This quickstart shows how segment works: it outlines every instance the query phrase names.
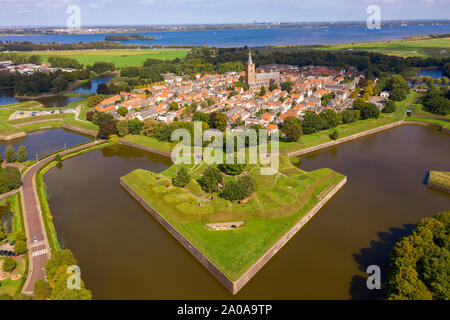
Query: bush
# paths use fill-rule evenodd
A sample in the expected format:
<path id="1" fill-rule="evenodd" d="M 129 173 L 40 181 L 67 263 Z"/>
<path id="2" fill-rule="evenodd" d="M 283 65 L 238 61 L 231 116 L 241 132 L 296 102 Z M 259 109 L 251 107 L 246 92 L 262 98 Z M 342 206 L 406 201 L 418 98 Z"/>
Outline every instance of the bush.
<path id="1" fill-rule="evenodd" d="M 208 193 L 210 193 L 214 192 L 218 190 L 218 184 L 223 182 L 223 176 L 219 169 L 215 167 L 208 167 L 204 172 L 201 178 L 200 178 L 198 182 L 203 190 Z"/>
<path id="2" fill-rule="evenodd" d="M 14 258 L 10 257 L 7 257 L 3 258 L 2 270 L 5 272 L 12 272 L 16 267 L 17 266 L 16 261 Z"/>
<path id="3" fill-rule="evenodd" d="M 227 200 L 232 201 L 245 199 L 255 192 L 256 188 L 255 182 L 250 176 L 239 177 L 236 181 L 231 181 L 227 183 L 224 188 L 219 194 L 219 196 Z"/>
<path id="4" fill-rule="evenodd" d="M 386 104 L 382 111 L 384 113 L 392 113 L 396 111 L 396 103 L 394 101 L 390 100 L 386 102 Z"/>
<path id="5" fill-rule="evenodd" d="M 329 137 L 331 138 L 329 139 L 336 140 L 339 138 L 339 132 L 336 130 L 335 130 L 331 133 L 330 133 Z"/>
<path id="6" fill-rule="evenodd" d="M 27 252 L 27 246 L 25 241 L 19 240 L 18 242 L 17 240 L 14 246 L 14 252 L 17 254 L 22 254 L 26 252 Z"/>
<path id="7" fill-rule="evenodd" d="M 185 187 L 190 181 L 190 176 L 188 171 L 187 168 L 183 167 L 182 167 L 177 170 L 177 174 L 176 175 L 172 180 L 173 185 L 177 187 Z"/>
<path id="8" fill-rule="evenodd" d="M 241 174 L 244 170 L 246 166 L 245 164 L 222 164 L 221 166 L 220 164 L 220 169 L 229 175 L 237 175 Z"/>

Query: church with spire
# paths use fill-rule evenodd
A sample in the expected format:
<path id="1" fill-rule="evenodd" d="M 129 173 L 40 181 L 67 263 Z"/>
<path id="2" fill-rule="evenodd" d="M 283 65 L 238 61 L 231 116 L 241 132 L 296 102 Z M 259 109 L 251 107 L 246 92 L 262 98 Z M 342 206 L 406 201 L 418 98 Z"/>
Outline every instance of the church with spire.
<path id="1" fill-rule="evenodd" d="M 248 86 L 250 91 L 254 91 L 259 90 L 262 86 L 267 87 L 271 84 L 280 80 L 280 72 L 260 73 L 256 73 L 256 69 L 255 65 L 252 60 L 251 52 L 249 50 L 249 55 L 247 63 L 245 65 L 245 82 Z"/>

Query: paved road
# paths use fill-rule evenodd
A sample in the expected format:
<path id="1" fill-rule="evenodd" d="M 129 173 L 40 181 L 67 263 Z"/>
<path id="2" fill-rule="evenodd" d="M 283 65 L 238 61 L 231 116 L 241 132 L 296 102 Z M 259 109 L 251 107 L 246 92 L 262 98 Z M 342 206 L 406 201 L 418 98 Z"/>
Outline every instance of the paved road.
<path id="1" fill-rule="evenodd" d="M 38 196 L 35 185 L 35 175 L 40 168 L 55 157 L 57 155 L 53 155 L 38 162 L 32 166 L 23 174 L 21 191 L 23 212 L 25 220 L 26 235 L 28 240 L 29 268 L 28 276 L 23 288 L 22 292 L 26 294 L 32 294 L 34 290 L 34 286 L 36 281 L 44 278 L 45 274 L 44 268 L 46 262 L 50 257 L 51 253 L 45 229 Z M 101 141 L 93 141 L 93 142 L 58 153 L 62 155 L 86 148 L 87 148 L 99 143 Z M 36 241 L 32 240 L 36 237 Z"/>

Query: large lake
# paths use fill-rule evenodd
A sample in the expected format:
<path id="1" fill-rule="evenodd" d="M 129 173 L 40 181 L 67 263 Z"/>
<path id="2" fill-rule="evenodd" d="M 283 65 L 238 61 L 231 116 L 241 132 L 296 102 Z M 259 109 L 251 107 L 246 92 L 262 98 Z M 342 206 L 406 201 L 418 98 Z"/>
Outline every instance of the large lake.
<path id="1" fill-rule="evenodd" d="M 92 152 L 64 161 L 61 168 L 54 167 L 44 177 L 49 196 L 49 202 L 59 239 L 63 246 L 72 249 L 81 267 L 82 278 L 96 299 L 337 299 L 379 298 L 383 292 L 368 290 L 365 286 L 364 270 L 370 265 L 380 265 L 385 281 L 389 253 L 394 243 L 409 232 L 421 218 L 431 216 L 442 210 L 450 208 L 450 197 L 445 193 L 428 188 L 423 183 L 426 172 L 431 169 L 450 171 L 449 136 L 425 126 L 403 126 L 356 140 L 303 157 L 299 166 L 306 170 L 329 167 L 348 176 L 348 184 L 234 297 L 154 219 L 119 186 L 119 177 L 139 167 L 159 173 L 170 165 L 170 160 L 156 155 L 117 146 Z"/>
<path id="2" fill-rule="evenodd" d="M 406 26 L 382 27 L 378 30 L 370 30 L 366 28 L 358 27 L 312 28 L 255 29 L 221 30 L 190 31 L 135 33 L 125 33 L 129 34 L 138 34 L 154 36 L 155 41 L 148 41 L 134 40 L 121 42 L 128 44 L 139 44 L 150 45 L 154 44 L 165 45 L 188 45 L 199 46 L 203 45 L 227 47 L 252 46 L 295 45 L 311 45 L 356 42 L 379 41 L 400 39 L 406 36 L 419 36 L 431 34 L 450 33 L 450 25 L 420 26 Z M 83 35 L 39 35 L 17 36 L 0 36 L 0 41 L 20 41 L 47 42 L 73 43 L 82 42 L 104 41 L 107 34 L 85 34 Z"/>

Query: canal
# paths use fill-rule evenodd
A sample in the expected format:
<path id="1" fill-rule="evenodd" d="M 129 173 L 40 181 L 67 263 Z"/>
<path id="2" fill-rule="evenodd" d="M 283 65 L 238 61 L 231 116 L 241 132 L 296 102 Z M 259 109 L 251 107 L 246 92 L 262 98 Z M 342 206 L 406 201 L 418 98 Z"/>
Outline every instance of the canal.
<path id="1" fill-rule="evenodd" d="M 364 272 L 368 265 L 380 265 L 385 281 L 389 253 L 394 243 L 402 237 L 408 234 L 418 220 L 450 207 L 450 199 L 447 194 L 426 187 L 422 182 L 428 169 L 450 170 L 450 158 L 449 137 L 430 127 L 406 125 L 304 156 L 300 161 L 300 168 L 307 170 L 329 167 L 348 176 L 348 184 L 234 297 L 189 253 L 120 187 L 118 178 L 134 169 L 139 168 L 160 172 L 171 164 L 166 158 L 121 146 L 117 146 L 95 151 L 64 161 L 62 167 L 54 167 L 45 176 L 50 206 L 60 243 L 73 251 L 81 268 L 82 278 L 96 299 L 337 299 L 364 299 L 381 297 L 382 292 L 366 290 Z"/>

